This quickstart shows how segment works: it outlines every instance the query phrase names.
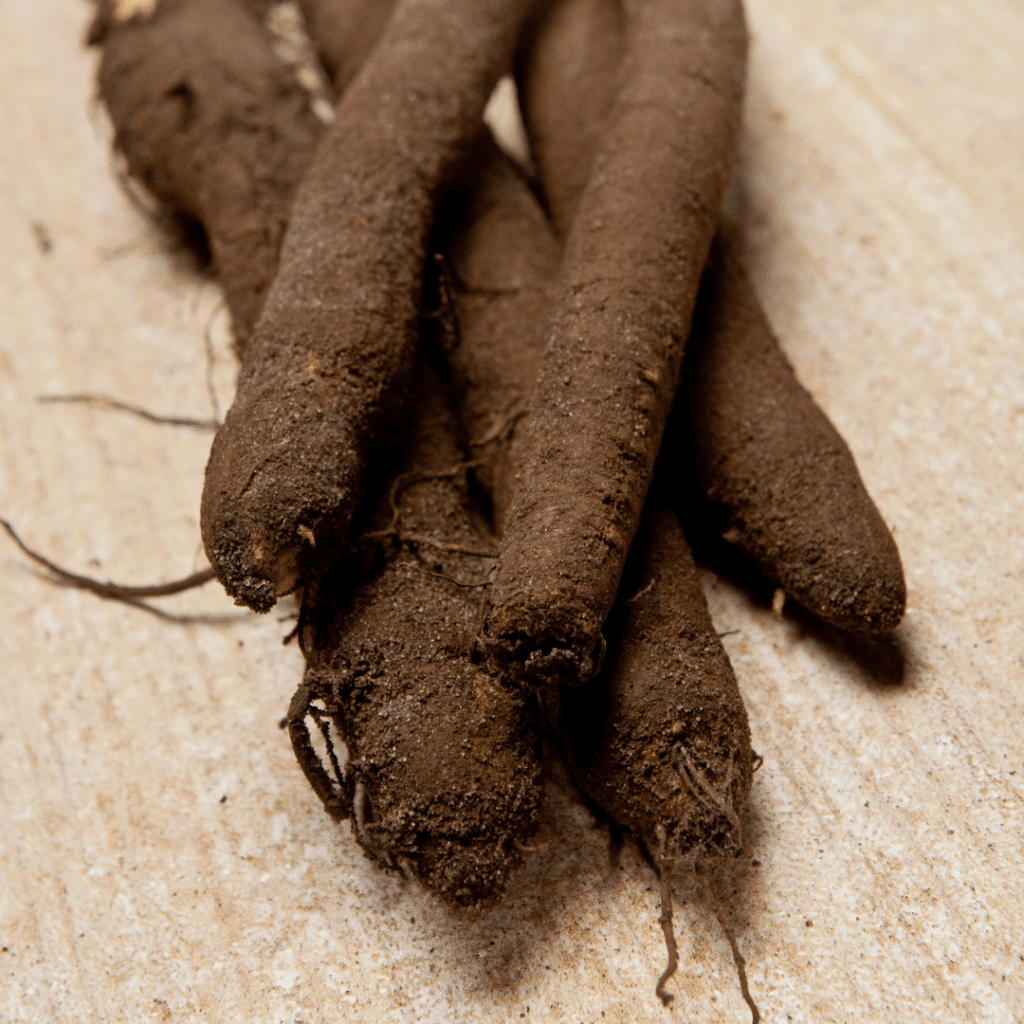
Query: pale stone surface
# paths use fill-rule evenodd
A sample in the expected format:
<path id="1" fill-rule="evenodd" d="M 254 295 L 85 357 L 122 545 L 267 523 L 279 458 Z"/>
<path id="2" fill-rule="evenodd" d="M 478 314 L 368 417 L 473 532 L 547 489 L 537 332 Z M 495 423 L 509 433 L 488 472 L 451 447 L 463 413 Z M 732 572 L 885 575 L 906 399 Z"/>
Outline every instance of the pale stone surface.
<path id="1" fill-rule="evenodd" d="M 893 644 L 869 653 L 772 613 L 708 574 L 709 599 L 751 712 L 756 747 L 765 757 L 746 822 L 749 852 L 713 882 L 748 965 L 751 989 L 767 1021 L 1024 1022 L 1024 683 L 1024 174 L 1024 9 L 1010 0 L 747 0 L 753 35 L 743 164 L 734 200 L 743 217 L 752 269 L 770 317 L 802 377 L 843 431 L 903 551 L 911 609 Z M 679 877 L 676 908 L 682 962 L 668 1010 L 652 994 L 663 960 L 656 887 L 629 847 L 613 865 L 603 832 L 552 787 L 548 820 L 503 907 L 478 921 L 458 921 L 429 898 L 364 860 L 346 827 L 327 823 L 277 726 L 302 667 L 279 616 L 184 627 L 40 581 L 1 537 L 0 716 L 0 1021 L 165 1021 L 714 1021 L 747 1019 L 728 946 L 698 879 Z M 187 574 L 199 558 L 196 512 L 208 437 L 93 408 L 36 404 L 39 394 L 98 391 L 178 415 L 209 416 L 203 333 L 219 299 L 128 202 L 112 175 L 107 124 L 90 102 L 94 57 L 81 47 L 89 7 L 80 0 L 6 0 L 0 7 L 0 446 L 0 513 L 57 561 L 106 578 L 141 582 Z M 164 602 L 172 610 L 239 615 L 213 587 Z M 225 325 L 213 320 L 221 401 L 232 385 Z"/>

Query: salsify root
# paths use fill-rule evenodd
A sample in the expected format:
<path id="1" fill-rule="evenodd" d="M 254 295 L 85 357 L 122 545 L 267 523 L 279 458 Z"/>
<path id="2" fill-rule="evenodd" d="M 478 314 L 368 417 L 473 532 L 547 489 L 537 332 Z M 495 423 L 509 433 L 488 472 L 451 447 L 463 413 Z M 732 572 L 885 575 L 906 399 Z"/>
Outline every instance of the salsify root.
<path id="1" fill-rule="evenodd" d="M 520 690 L 508 687 L 473 663 L 472 652 L 496 545 L 467 491 L 465 463 L 444 389 L 430 370 L 420 365 L 411 416 L 413 425 L 398 489 L 382 498 L 362 542 L 334 569 L 305 588 L 299 638 L 308 664 L 303 685 L 305 704 L 318 699 L 349 753 L 341 778 L 332 779 L 304 747 L 304 726 L 296 732 L 298 757 L 318 794 L 334 817 L 354 815 L 356 838 L 368 853 L 391 867 L 403 862 L 427 887 L 451 903 L 483 906 L 498 899 L 537 825 L 542 794 L 534 709 Z M 346 792 L 361 800 L 345 808 Z"/>
<path id="2" fill-rule="evenodd" d="M 711 622 L 701 582 L 687 544 L 670 505 L 656 492 L 656 484 L 631 550 L 618 600 L 606 625 L 610 664 L 591 684 L 559 690 L 556 723 L 573 774 L 581 788 L 616 821 L 649 844 L 658 843 L 668 856 L 677 857 L 701 847 L 736 853 L 743 847 L 742 815 L 751 791 L 754 759 L 747 716 L 730 663 Z"/>
<path id="3" fill-rule="evenodd" d="M 397 0 L 299 0 L 299 5 L 304 17 L 309 35 L 319 58 L 337 94 L 342 95 L 358 72 L 377 43 L 395 8 Z"/>
<path id="4" fill-rule="evenodd" d="M 623 83 L 625 47 L 625 13 L 621 0 L 553 0 L 530 24 L 515 58 L 515 78 L 524 125 L 537 171 L 537 183 L 556 234 L 562 241 L 568 236 L 594 164 L 610 114 Z"/>
<path id="5" fill-rule="evenodd" d="M 658 490 L 650 495 L 613 611 L 604 627 L 610 642 L 605 667 L 597 678 L 581 687 L 544 689 L 542 699 L 553 720 L 578 786 L 619 824 L 676 858 L 699 846 L 735 850 L 743 844 L 740 817 L 750 793 L 753 760 L 747 716 L 733 672 L 710 619 L 699 578 L 677 520 L 664 495 Z M 443 208 L 438 243 L 444 244 L 457 330 L 447 353 L 457 396 L 457 410 L 473 452 L 478 480 L 491 498 L 498 532 L 506 521 L 518 465 L 522 421 L 509 412 L 525 406 L 544 342 L 544 329 L 551 311 L 561 246 L 522 173 L 488 137 L 482 139 L 465 181 Z"/>
<path id="6" fill-rule="evenodd" d="M 315 561 L 328 558 L 342 546 L 361 494 L 364 470 L 379 456 L 404 400 L 418 332 L 424 251 L 436 195 L 475 130 L 493 86 L 507 64 L 529 4 L 500 0 L 400 0 L 381 37 L 341 100 L 296 196 L 275 279 L 245 352 L 235 400 L 211 448 L 201 509 L 201 527 L 208 557 L 229 594 L 261 612 L 306 580 Z"/>
<path id="7" fill-rule="evenodd" d="M 882 633 L 896 628 L 905 611 L 907 591 L 900 556 L 894 539 L 865 486 L 848 445 L 796 377 L 771 330 L 741 261 L 739 241 L 733 229 L 723 225 L 712 246 L 684 365 L 683 386 L 666 435 L 661 470 L 679 506 L 699 530 L 716 532 L 742 553 L 791 598 L 830 624 L 853 633 Z"/>
<path id="8" fill-rule="evenodd" d="M 637 528 L 676 387 L 693 305 L 735 153 L 744 73 L 746 34 L 740 2 L 654 0 L 626 3 L 626 41 L 623 80 L 568 238 L 559 277 L 558 296 L 526 423 L 524 450 L 482 642 L 490 660 L 534 683 L 582 684 L 598 670 L 603 648 L 601 629 L 613 602 L 632 538 Z"/>
<path id="9" fill-rule="evenodd" d="M 722 534 L 790 597 L 833 625 L 855 632 L 879 632 L 894 629 L 905 609 L 906 587 L 897 547 L 863 483 L 847 445 L 793 373 L 765 317 L 743 266 L 735 229 L 721 223 L 704 274 L 682 372 L 683 384 L 664 439 L 659 469 L 687 525 Z M 559 237 L 568 235 L 594 164 L 622 82 L 625 39 L 624 14 L 620 0 L 562 0 L 548 7 L 532 28 L 517 59 L 517 82 L 540 185 Z"/>
<path id="10" fill-rule="evenodd" d="M 322 126 L 310 110 L 307 97 L 270 48 L 265 30 L 240 0 L 160 0 L 151 16 L 118 20 L 112 0 L 101 0 L 89 39 L 103 48 L 98 73 L 99 90 L 115 128 L 114 146 L 125 156 L 129 171 L 175 215 L 201 224 L 230 313 L 238 350 L 245 359 L 247 344 L 277 267 L 279 250 L 295 190 L 322 134 Z"/>

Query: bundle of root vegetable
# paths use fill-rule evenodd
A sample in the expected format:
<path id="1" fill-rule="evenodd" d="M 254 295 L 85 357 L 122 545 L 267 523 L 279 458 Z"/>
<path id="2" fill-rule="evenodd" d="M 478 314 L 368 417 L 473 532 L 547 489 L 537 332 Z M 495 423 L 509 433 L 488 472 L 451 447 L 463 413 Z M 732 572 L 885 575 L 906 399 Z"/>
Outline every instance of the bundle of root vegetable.
<path id="1" fill-rule="evenodd" d="M 738 242 L 720 215 L 739 133 L 746 39 L 740 0 L 302 0 L 307 29 L 338 99 L 329 125 L 315 117 L 305 90 L 275 55 L 261 0 L 101 0 L 90 40 L 102 46 L 100 88 L 129 168 L 177 218 L 201 226 L 232 317 L 240 368 L 236 399 L 213 443 L 202 502 L 202 537 L 218 578 L 239 603 L 266 612 L 282 594 L 302 591 L 299 637 L 308 666 L 287 718 L 297 758 L 325 807 L 376 860 L 412 872 L 445 900 L 464 905 L 495 901 L 537 824 L 541 798 L 538 729 L 548 719 L 581 791 L 647 847 L 659 870 L 694 849 L 738 850 L 754 762 L 744 704 L 708 612 L 680 520 L 720 534 L 791 598 L 842 630 L 882 633 L 899 623 L 906 597 L 899 555 L 843 441 L 794 376 L 771 333 L 740 262 Z M 496 81 L 514 71 L 534 169 L 527 174 L 494 143 L 481 118 Z"/>

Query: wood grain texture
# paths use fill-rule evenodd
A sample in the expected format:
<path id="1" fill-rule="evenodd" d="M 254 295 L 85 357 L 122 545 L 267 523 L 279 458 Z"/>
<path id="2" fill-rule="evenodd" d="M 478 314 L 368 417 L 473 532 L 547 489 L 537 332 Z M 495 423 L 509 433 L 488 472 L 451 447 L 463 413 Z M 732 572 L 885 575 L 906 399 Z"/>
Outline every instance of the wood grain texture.
<path id="1" fill-rule="evenodd" d="M 1024 176 L 1024 11 L 1009 0 L 747 0 L 752 42 L 742 166 L 731 198 L 761 299 L 803 381 L 839 425 L 899 542 L 910 587 L 909 615 L 890 647 L 854 648 L 794 617 L 781 618 L 708 572 L 708 596 L 750 710 L 755 746 L 765 757 L 746 822 L 749 854 L 712 879 L 747 963 L 751 990 L 767 1021 L 1024 1021 L 1024 889 L 1019 878 L 1024 830 L 1024 552 Z M 547 822 L 504 907 L 476 921 L 457 920 L 422 893 L 368 864 L 343 826 L 326 821 L 278 726 L 301 670 L 297 652 L 278 643 L 291 623 L 249 616 L 224 626 L 178 626 L 39 581 L 6 539 L 0 557 L 4 618 L 0 637 L 0 1021 L 509 1021 L 747 1020 L 725 938 L 695 877 L 676 880 L 681 965 L 668 1011 L 652 994 L 663 956 L 654 881 L 628 847 L 611 867 L 604 834 L 553 786 Z M 129 204 L 111 175 L 105 118 L 89 104 L 95 58 L 81 46 L 89 8 L 78 0 L 6 0 L 0 21 L 0 510 L 30 542 L 76 570 L 134 582 L 188 574 L 198 556 L 197 504 L 208 439 L 102 410 L 36 404 L 38 394 L 98 390 L 161 411 L 208 417 L 203 331 L 219 297 Z M 166 600 L 166 608 L 238 615 L 213 588 Z M 221 401 L 230 393 L 232 371 L 224 323 L 214 321 Z"/>

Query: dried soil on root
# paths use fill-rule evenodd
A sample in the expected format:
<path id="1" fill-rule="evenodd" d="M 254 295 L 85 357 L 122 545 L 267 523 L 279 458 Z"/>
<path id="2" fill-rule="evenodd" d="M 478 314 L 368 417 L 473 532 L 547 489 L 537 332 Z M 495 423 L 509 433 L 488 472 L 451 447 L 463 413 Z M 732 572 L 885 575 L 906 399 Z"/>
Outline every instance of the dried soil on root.
<path id="1" fill-rule="evenodd" d="M 736 680 L 709 616 L 701 584 L 681 530 L 663 492 L 651 493 L 614 608 L 603 629 L 610 641 L 604 672 L 579 690 L 546 687 L 543 696 L 578 786 L 608 815 L 667 857 L 676 857 L 696 847 L 736 848 L 743 843 L 739 818 L 750 794 L 752 757 L 749 725 Z M 543 332 L 553 300 L 551 282 L 561 254 L 552 229 L 518 169 L 490 141 L 481 143 L 472 186 L 458 194 L 444 214 L 451 218 L 448 250 L 457 330 L 449 356 L 456 388 L 458 414 L 468 434 L 489 439 L 475 446 L 480 481 L 493 497 L 497 522 L 503 522 L 514 485 L 522 421 L 497 411 L 524 408 L 543 344 Z"/>
<path id="2" fill-rule="evenodd" d="M 305 683 L 323 703 L 348 748 L 347 783 L 357 798 L 354 810 L 356 836 L 367 852 L 388 864 L 406 862 L 429 889 L 458 905 L 483 905 L 497 900 L 537 825 L 541 796 L 535 710 L 524 696 L 481 671 L 472 655 L 493 559 L 466 552 L 494 553 L 494 541 L 467 494 L 463 456 L 454 441 L 455 427 L 439 383 L 422 365 L 410 449 L 403 471 L 349 560 L 307 588 L 303 603 L 302 645 L 308 661 Z"/>

